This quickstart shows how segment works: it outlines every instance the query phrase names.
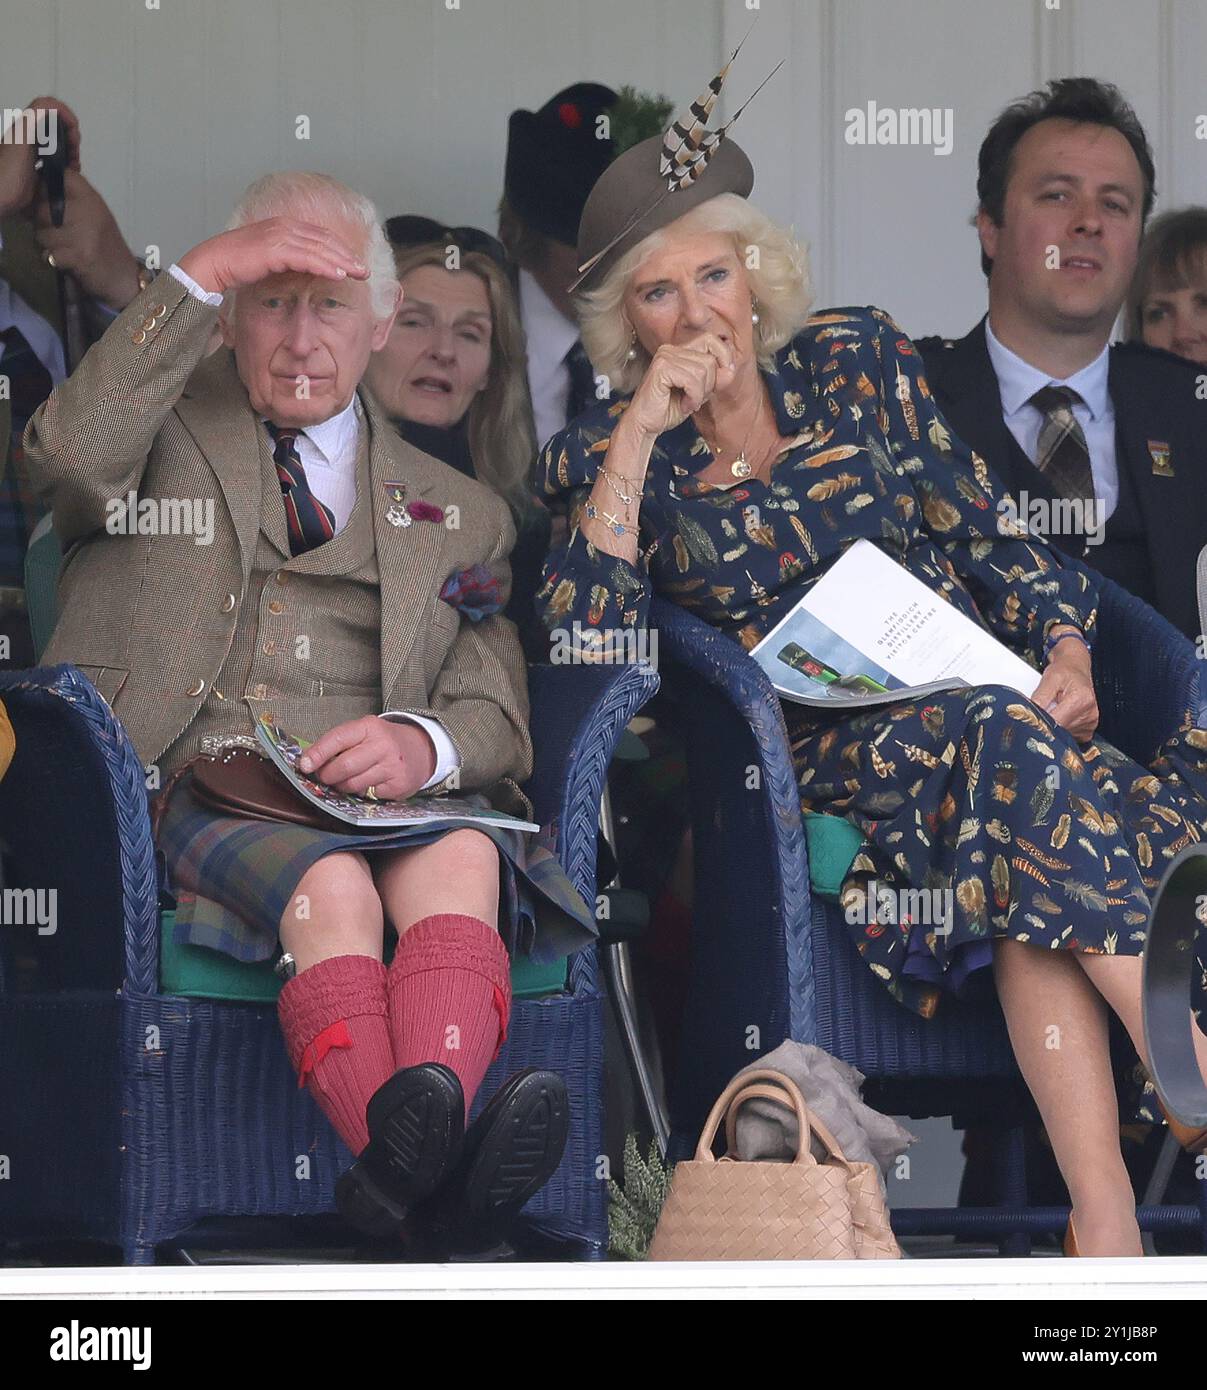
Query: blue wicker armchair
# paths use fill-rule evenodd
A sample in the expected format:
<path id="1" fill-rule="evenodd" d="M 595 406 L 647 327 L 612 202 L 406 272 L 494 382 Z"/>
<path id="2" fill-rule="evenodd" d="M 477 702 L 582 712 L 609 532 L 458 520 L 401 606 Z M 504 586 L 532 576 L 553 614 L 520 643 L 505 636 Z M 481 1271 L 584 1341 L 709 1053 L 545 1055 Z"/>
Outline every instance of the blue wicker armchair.
<path id="1" fill-rule="evenodd" d="M 687 746 L 695 871 L 689 991 L 680 1050 L 682 1064 L 671 1088 L 672 1158 L 693 1150 L 707 1110 L 733 1073 L 786 1039 L 815 1044 L 893 1087 L 909 1115 L 952 1114 L 962 1101 L 984 1102 L 986 1088 L 1018 1090 L 1021 1084 L 997 1001 L 974 1006 L 947 1001 L 933 1020 L 924 1020 L 894 1002 L 855 953 L 832 892 L 823 897 L 811 882 L 807 842 L 780 703 L 763 671 L 738 645 L 673 604 L 656 598 L 649 622 L 658 629 L 663 688 L 675 706 Z M 1093 655 L 1103 735 L 1130 755 L 1145 761 L 1198 701 L 1198 675 L 1193 646 L 1161 617 L 1110 581 L 1093 575 L 1100 588 L 1100 628 Z M 1027 1208 L 1021 1126 L 1014 1122 L 998 1146 L 997 1208 L 939 1210 L 899 1209 L 892 1214 L 898 1234 L 958 1233 L 1003 1239 L 1003 1253 L 1026 1254 L 1031 1234 L 1063 1229 L 1068 1210 Z M 1146 1228 L 1200 1227 L 1207 1238 L 1207 1206 L 1171 1206 L 1141 1212 Z"/>
<path id="2" fill-rule="evenodd" d="M 181 1235 L 205 1217 L 299 1216 L 332 1212 L 335 1179 L 352 1158 L 291 1073 L 272 1006 L 176 996 L 161 989 L 160 908 L 142 767 L 124 731 L 86 678 L 71 665 L 0 674 L 0 694 L 16 732 L 17 755 L 0 785 L 0 824 L 8 886 L 58 889 L 58 929 L 53 936 L 13 935 L 4 943 L 8 978 L 0 977 L 0 1152 L 10 1159 L 10 1180 L 0 1184 L 0 1239 L 87 1238 L 119 1244 L 128 1263 L 152 1263 L 156 1245 Z M 606 1193 L 596 1169 L 603 1143 L 603 1003 L 592 949 L 570 960 L 564 990 L 515 1002 L 507 1045 L 487 1076 L 478 1105 L 516 1068 L 543 1065 L 564 1075 L 571 1099 L 572 1136 L 559 1171 L 524 1211 L 531 1229 L 598 1259 L 606 1250 Z M 646 666 L 535 668 L 529 674 L 537 763 L 528 789 L 540 820 L 555 827 L 560 861 L 585 899 L 594 901 L 598 811 L 611 752 L 626 723 L 657 689 L 657 676 Z M 20 953 L 39 956 L 39 978 L 55 987 L 22 990 Z"/>

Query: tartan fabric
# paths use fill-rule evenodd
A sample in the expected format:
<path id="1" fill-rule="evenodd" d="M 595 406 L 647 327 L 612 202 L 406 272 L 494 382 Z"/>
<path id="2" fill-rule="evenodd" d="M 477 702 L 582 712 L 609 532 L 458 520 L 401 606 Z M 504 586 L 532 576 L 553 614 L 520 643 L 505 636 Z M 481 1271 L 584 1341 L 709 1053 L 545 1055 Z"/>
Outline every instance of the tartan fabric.
<path id="1" fill-rule="evenodd" d="M 331 510 L 312 493 L 296 445 L 296 440 L 301 431 L 294 428 L 279 427 L 266 421 L 267 428 L 274 441 L 274 461 L 284 500 L 291 554 L 297 556 L 331 539 L 335 533 L 334 516 Z"/>
<path id="2" fill-rule="evenodd" d="M 1093 499 L 1095 493 L 1088 446 L 1083 431 L 1073 412 L 1073 405 L 1082 400 L 1077 392 L 1068 387 L 1048 385 L 1035 393 L 1029 401 L 1045 415 L 1039 434 L 1036 466 L 1060 497 Z"/>
<path id="3" fill-rule="evenodd" d="M 208 947 L 248 962 L 270 959 L 277 951 L 279 922 L 305 872 L 323 855 L 340 850 L 374 851 L 429 843 L 450 832 L 435 830 L 416 835 L 403 831 L 325 830 L 222 815 L 205 808 L 192 796 L 187 772 L 174 790 L 159 827 L 158 844 L 166 864 L 170 892 L 176 901 L 175 941 Z M 500 851 L 500 933 L 511 955 L 527 955 L 540 964 L 562 958 L 590 943 L 598 934 L 592 913 L 571 884 L 547 843 L 515 831 L 480 827 Z M 483 797 L 465 797 L 485 807 Z"/>
<path id="4" fill-rule="evenodd" d="M 34 492 L 25 468 L 22 439 L 27 422 L 53 389 L 52 377 L 16 325 L 0 331 L 0 376 L 8 379 L 11 415 L 11 439 L 7 462 L 0 484 L 0 585 L 24 587 L 24 563 L 29 537 L 44 511 Z"/>

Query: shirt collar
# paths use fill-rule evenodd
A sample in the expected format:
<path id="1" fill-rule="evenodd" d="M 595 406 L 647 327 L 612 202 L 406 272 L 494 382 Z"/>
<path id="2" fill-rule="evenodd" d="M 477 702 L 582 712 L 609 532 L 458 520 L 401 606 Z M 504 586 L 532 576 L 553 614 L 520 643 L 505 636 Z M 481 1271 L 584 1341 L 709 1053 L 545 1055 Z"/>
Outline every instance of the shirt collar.
<path id="1" fill-rule="evenodd" d="M 1030 364 L 999 341 L 986 317 L 985 325 L 987 348 L 998 381 L 1003 410 L 1007 417 L 1016 414 L 1038 390 L 1049 384 L 1064 385 L 1078 393 L 1095 421 L 1105 418 L 1111 413 L 1109 389 L 1109 343 L 1093 361 L 1068 378 L 1054 379 Z"/>
<path id="2" fill-rule="evenodd" d="M 335 465 L 346 457 L 355 439 L 358 426 L 358 410 L 356 395 L 344 410 L 326 420 L 306 427 L 301 431 L 312 443 L 328 464 Z"/>
<path id="3" fill-rule="evenodd" d="M 541 344 L 541 355 L 551 361 L 560 362 L 579 339 L 578 326 L 566 318 L 527 269 L 520 269 L 519 276 L 521 319 L 529 344 L 536 342 Z"/>

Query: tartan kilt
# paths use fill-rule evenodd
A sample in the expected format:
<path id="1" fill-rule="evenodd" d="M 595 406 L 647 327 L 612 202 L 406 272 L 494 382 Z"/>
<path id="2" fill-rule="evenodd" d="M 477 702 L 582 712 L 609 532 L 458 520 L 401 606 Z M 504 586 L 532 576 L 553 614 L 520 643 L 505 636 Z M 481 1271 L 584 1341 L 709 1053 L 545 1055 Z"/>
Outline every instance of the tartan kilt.
<path id="1" fill-rule="evenodd" d="M 396 830 L 321 829 L 223 814 L 206 807 L 192 795 L 190 772 L 175 786 L 158 828 L 157 841 L 169 896 L 175 901 L 175 941 L 208 947 L 249 963 L 273 958 L 279 946 L 279 922 L 305 873 L 323 855 L 342 850 L 372 851 L 429 844 L 452 831 L 438 830 L 409 835 Z M 500 876 L 499 930 L 510 954 L 548 963 L 578 951 L 598 937 L 594 915 L 567 878 L 556 857 L 537 836 L 500 828 L 479 826 L 499 850 Z M 464 797 L 486 807 L 485 797 Z"/>

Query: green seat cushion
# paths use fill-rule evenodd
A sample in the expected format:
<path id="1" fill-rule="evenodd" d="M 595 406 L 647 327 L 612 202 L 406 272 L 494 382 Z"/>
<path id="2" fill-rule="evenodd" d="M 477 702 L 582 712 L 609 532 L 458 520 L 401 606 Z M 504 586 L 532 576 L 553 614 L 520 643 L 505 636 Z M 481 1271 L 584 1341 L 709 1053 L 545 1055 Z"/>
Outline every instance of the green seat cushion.
<path id="1" fill-rule="evenodd" d="M 854 858 L 865 842 L 861 832 L 840 816 L 806 812 L 803 817 L 808 853 L 810 881 L 813 891 L 826 900 L 837 901 L 844 881 Z"/>
<path id="2" fill-rule="evenodd" d="M 160 964 L 160 982 L 163 993 L 178 996 L 264 1004 L 275 1003 L 283 983 L 273 968 L 274 960 L 254 963 L 241 962 L 219 951 L 203 946 L 177 943 L 173 939 L 174 911 L 161 911 Z M 530 999 L 563 992 L 567 983 L 568 959 L 562 959 L 549 964 L 537 964 L 524 956 L 513 961 L 511 972 L 513 999 Z"/>

